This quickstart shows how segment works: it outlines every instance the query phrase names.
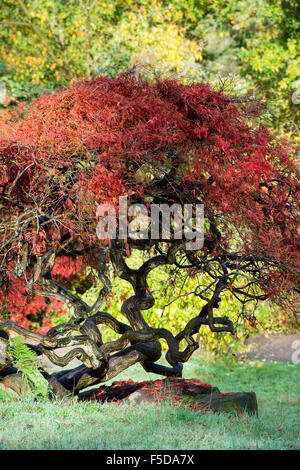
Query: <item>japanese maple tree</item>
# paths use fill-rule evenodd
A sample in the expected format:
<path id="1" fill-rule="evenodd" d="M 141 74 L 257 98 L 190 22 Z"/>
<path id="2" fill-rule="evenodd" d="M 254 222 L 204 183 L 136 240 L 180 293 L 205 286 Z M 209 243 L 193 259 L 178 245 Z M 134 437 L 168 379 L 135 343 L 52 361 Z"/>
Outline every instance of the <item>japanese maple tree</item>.
<path id="1" fill-rule="evenodd" d="M 114 79 L 103 76 L 73 84 L 52 94 L 46 94 L 35 100 L 23 116 L 10 115 L 2 119 L 0 134 L 0 272 L 3 296 L 21 283 L 28 298 L 50 299 L 65 306 L 69 315 L 69 322 L 51 328 L 44 334 L 30 330 L 11 320 L 0 322 L 2 342 L 6 342 L 10 329 L 38 343 L 29 345 L 39 354 L 45 354 L 55 365 L 66 366 L 74 357 L 81 360 L 82 366 L 47 375 L 54 394 L 64 395 L 77 392 L 91 385 L 107 381 L 135 363 L 140 363 L 145 370 L 167 376 L 181 376 L 182 366 L 199 346 L 194 337 L 202 326 L 208 326 L 212 332 L 235 332 L 230 316 L 216 315 L 223 294 L 229 293 L 241 302 L 241 308 L 248 302 L 271 299 L 292 310 L 299 293 L 299 243 L 297 219 L 298 215 L 299 177 L 294 147 L 273 135 L 261 122 L 261 107 L 255 100 L 233 98 L 220 91 L 214 91 L 205 83 L 184 84 L 168 79 L 145 80 L 133 70 Z M 202 249 L 189 249 L 190 233 L 185 232 L 179 240 L 173 233 L 166 237 L 163 225 L 159 225 L 159 237 L 123 237 L 118 225 L 115 238 L 99 239 L 97 232 L 97 209 L 100 204 L 108 204 L 118 212 L 120 196 L 127 196 L 128 204 L 159 205 L 204 205 L 204 236 Z M 175 335 L 165 328 L 156 328 L 144 320 L 143 311 L 154 306 L 156 294 L 150 291 L 147 279 L 150 271 L 173 265 L 178 276 L 183 272 L 193 276 L 201 273 L 206 281 L 196 286 L 194 296 L 206 302 L 197 317 L 190 318 L 187 311 L 185 328 Z M 98 273 L 99 295 L 94 305 L 89 305 L 66 286 L 57 266 L 61 259 L 70 259 L 81 270 L 88 266 Z M 102 309 L 111 290 L 110 272 L 128 282 L 135 292 L 125 299 L 121 308 L 124 324 Z M 17 390 L 20 380 L 8 357 L 0 366 L 0 377 Z M 146 260 L 135 269 L 127 263 L 133 250 L 143 250 Z M 117 340 L 103 343 L 102 328 L 110 328 L 120 336 Z M 169 366 L 158 364 L 161 354 L 161 340 L 166 341 L 168 348 L 166 356 Z M 56 350 L 66 346 L 73 346 L 67 354 L 59 356 Z"/>

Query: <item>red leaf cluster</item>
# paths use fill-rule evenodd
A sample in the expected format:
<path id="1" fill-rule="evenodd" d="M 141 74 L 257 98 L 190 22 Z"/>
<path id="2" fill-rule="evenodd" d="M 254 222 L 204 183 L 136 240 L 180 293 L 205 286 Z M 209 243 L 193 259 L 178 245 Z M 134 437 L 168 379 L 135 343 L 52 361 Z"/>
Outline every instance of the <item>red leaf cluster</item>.
<path id="1" fill-rule="evenodd" d="M 102 403 L 107 402 L 116 402 L 125 399 L 130 396 L 133 392 L 138 391 L 147 392 L 151 397 L 156 405 L 170 399 L 173 405 L 178 405 L 185 396 L 196 392 L 200 393 L 200 391 L 211 392 L 212 388 L 210 384 L 203 383 L 197 379 L 187 379 L 169 378 L 167 379 L 160 379 L 152 381 L 135 382 L 131 379 L 127 381 L 118 381 L 109 386 L 100 386 L 97 391 L 93 390 L 84 394 L 86 399 L 98 401 Z M 203 410 L 203 406 L 189 403 L 186 405 L 192 409 L 196 409 L 196 405 Z"/>

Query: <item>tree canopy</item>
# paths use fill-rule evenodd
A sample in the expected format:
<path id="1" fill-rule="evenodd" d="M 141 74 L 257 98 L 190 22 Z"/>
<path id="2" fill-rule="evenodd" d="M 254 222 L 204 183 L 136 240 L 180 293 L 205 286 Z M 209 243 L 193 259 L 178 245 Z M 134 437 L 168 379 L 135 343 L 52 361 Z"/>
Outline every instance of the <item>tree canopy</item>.
<path id="1" fill-rule="evenodd" d="M 232 321 L 226 316 L 215 317 L 222 293 L 229 291 L 243 304 L 268 298 L 290 307 L 299 291 L 299 240 L 298 236 L 299 172 L 293 158 L 295 147 L 272 134 L 260 121 L 261 105 L 250 98 L 242 100 L 214 90 L 207 83 L 184 84 L 172 79 L 157 78 L 150 80 L 143 79 L 136 68 L 115 78 L 101 76 L 75 83 L 52 94 L 45 94 L 31 103 L 31 108 L 8 113 L 1 129 L 0 154 L 0 220 L 1 279 L 4 291 L 17 280 L 23 283 L 28 294 L 63 301 L 72 313 L 67 323 L 52 328 L 44 335 L 27 330 L 10 321 L 0 323 L 1 329 L 12 329 L 39 341 L 36 351 L 47 355 L 56 364 L 65 365 L 74 357 L 80 358 L 85 367 L 52 375 L 50 380 L 56 390 L 66 394 L 76 384 L 76 392 L 92 383 L 105 381 L 136 362 L 140 362 L 146 370 L 167 375 L 176 375 L 198 346 L 193 337 L 202 325 L 208 325 L 212 332 L 234 331 Z M 204 205 L 204 242 L 201 250 L 188 249 L 186 232 L 180 240 L 171 235 L 166 238 L 160 226 L 158 238 L 122 238 L 118 230 L 116 239 L 98 240 L 96 211 L 99 204 L 109 203 L 117 210 L 120 196 L 127 196 L 129 204 L 141 203 L 148 207 L 152 204 Z M 146 278 L 151 271 L 165 265 L 175 265 L 179 272 L 203 273 L 210 281 L 199 288 L 193 294 L 206 302 L 197 317 L 187 320 L 185 327 L 175 337 L 168 329 L 151 327 L 141 312 L 153 306 L 157 294 L 150 291 Z M 55 264 L 64 256 L 80 260 L 81 265 L 94 267 L 102 284 L 95 305 L 89 305 L 63 285 L 56 276 Z M 112 266 L 115 275 L 127 280 L 135 292 L 124 301 L 121 311 L 128 323 L 120 322 L 107 312 L 100 311 L 111 288 L 107 264 Z M 143 250 L 147 258 L 138 269 L 131 268 L 127 261 L 132 250 Z M 117 341 L 103 342 L 101 332 L 102 323 L 121 335 Z M 168 345 L 167 358 L 170 368 L 155 364 L 161 354 L 159 339 L 165 340 Z M 55 349 L 66 345 L 77 346 L 62 358 L 56 356 Z"/>

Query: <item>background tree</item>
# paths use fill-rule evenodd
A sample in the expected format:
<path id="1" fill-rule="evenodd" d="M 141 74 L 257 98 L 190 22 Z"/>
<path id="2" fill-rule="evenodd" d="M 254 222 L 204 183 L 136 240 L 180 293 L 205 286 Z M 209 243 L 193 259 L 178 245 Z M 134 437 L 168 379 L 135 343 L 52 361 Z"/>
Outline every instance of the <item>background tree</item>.
<path id="1" fill-rule="evenodd" d="M 300 69 L 298 40 L 300 24 L 296 1 L 276 0 L 192 0 L 188 2 L 181 0 L 110 0 L 81 1 L 43 0 L 2 0 L 0 16 L 0 74 L 11 103 L 19 99 L 29 99 L 40 94 L 44 89 L 55 89 L 76 80 L 102 73 L 113 77 L 137 63 L 149 64 L 169 76 L 182 80 L 189 80 L 219 82 L 220 78 L 229 82 L 235 93 L 244 94 L 255 89 L 260 98 L 268 101 L 269 112 L 264 122 L 286 136 L 299 139 L 299 103 L 292 100 L 292 96 L 299 88 Z"/>
<path id="2" fill-rule="evenodd" d="M 299 289 L 299 243 L 297 231 L 297 210 L 299 202 L 299 172 L 293 159 L 294 147 L 272 135 L 260 122 L 259 104 L 251 100 L 242 101 L 212 90 L 204 83 L 185 85 L 175 80 L 161 79 L 146 81 L 133 70 L 114 79 L 102 76 L 74 84 L 51 95 L 45 94 L 33 102 L 25 117 L 13 120 L 12 115 L 2 127 L 0 162 L 1 212 L 0 241 L 2 283 L 9 289 L 10 282 L 21 279 L 29 295 L 58 300 L 67 305 L 69 318 L 67 322 L 52 328 L 44 335 L 26 329 L 9 320 L 1 323 L 2 337 L 11 329 L 39 342 L 32 348 L 40 354 L 45 353 L 54 364 L 65 366 L 76 356 L 84 364 L 72 370 L 46 375 L 54 393 L 62 395 L 78 392 L 89 385 L 106 381 L 138 361 L 147 371 L 169 376 L 179 376 L 186 361 L 199 346 L 194 337 L 204 325 L 214 332 L 235 332 L 230 317 L 215 315 L 223 296 L 230 292 L 242 305 L 270 298 L 291 309 Z M 187 247 L 187 235 L 182 239 L 164 235 L 161 227 L 159 239 L 116 239 L 100 242 L 96 234 L 97 222 L 95 215 L 98 204 L 109 203 L 118 210 L 119 197 L 126 195 L 129 203 L 205 204 L 204 247 L 196 252 Z M 186 319 L 185 327 L 175 336 L 166 328 L 156 328 L 146 321 L 143 312 L 152 307 L 159 293 L 149 290 L 148 277 L 153 270 L 167 265 L 174 266 L 178 273 L 189 272 L 205 279 L 192 294 L 206 302 L 196 317 Z M 80 265 L 90 267 L 100 285 L 97 300 L 91 306 L 60 282 L 55 273 L 55 264 L 63 255 L 80 261 Z M 101 310 L 111 289 L 109 264 L 115 275 L 126 281 L 133 290 L 124 300 L 121 310 L 126 323 L 121 322 L 108 312 Z M 10 367 L 9 357 L 0 374 L 13 386 L 19 378 L 16 370 Z M 146 258 L 138 268 L 130 267 L 130 253 L 136 250 L 144 252 Z M 107 342 L 103 341 L 102 330 L 105 326 L 114 330 L 120 338 Z M 167 343 L 167 367 L 157 363 L 161 355 L 161 339 Z M 67 345 L 75 347 L 63 357 L 56 355 L 56 349 Z"/>

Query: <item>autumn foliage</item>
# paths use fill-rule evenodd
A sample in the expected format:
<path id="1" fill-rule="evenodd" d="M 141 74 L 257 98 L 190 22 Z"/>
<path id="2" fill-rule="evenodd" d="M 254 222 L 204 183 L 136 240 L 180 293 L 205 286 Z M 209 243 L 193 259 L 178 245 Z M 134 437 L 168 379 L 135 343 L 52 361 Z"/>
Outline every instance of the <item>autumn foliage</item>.
<path id="1" fill-rule="evenodd" d="M 50 95 L 46 94 L 33 102 L 25 118 L 13 122 L 6 115 L 6 123 L 1 126 L 1 184 L 4 207 L 1 208 L 2 221 L 15 221 L 25 210 L 36 210 L 41 218 L 50 217 L 47 208 L 51 207 L 51 218 L 40 225 L 37 218 L 22 228 L 22 241 L 28 244 L 33 253 L 40 254 L 46 251 L 49 241 L 56 247 L 61 243 L 61 237 L 68 231 L 82 245 L 97 243 L 95 209 L 97 204 L 105 202 L 117 204 L 119 196 L 125 194 L 133 198 L 143 197 L 147 189 L 147 172 L 154 177 L 174 165 L 179 176 L 178 189 L 202 200 L 208 213 L 216 214 L 221 223 L 224 236 L 223 249 L 228 250 L 234 239 L 235 250 L 258 257 L 269 266 L 261 271 L 260 286 L 274 298 L 294 281 L 295 271 L 299 266 L 296 216 L 299 172 L 293 160 L 293 150 L 286 142 L 277 140 L 259 120 L 261 109 L 256 102 L 234 100 L 220 92 L 212 91 L 207 83 L 184 85 L 172 80 L 160 80 L 150 83 L 126 74 L 116 79 L 102 77 L 77 83 Z M 1 266 L 9 271 L 9 260 L 13 252 L 17 253 L 17 242 L 10 231 L 8 223 L 6 233 L 1 235 L 1 241 L 11 248 L 9 257 L 3 248 Z M 6 197 L 7 191 L 11 196 L 10 201 Z"/>
<path id="2" fill-rule="evenodd" d="M 80 357 L 86 366 L 98 371 L 98 382 L 117 374 L 114 361 L 125 361 L 118 371 L 132 364 L 132 351 L 147 370 L 161 373 L 161 368 L 153 364 L 161 355 L 157 339 L 165 339 L 169 348 L 166 357 L 172 368 L 165 373 L 179 375 L 181 366 L 198 346 L 192 337 L 202 325 L 208 325 L 213 332 L 233 330 L 233 323 L 226 317 L 214 317 L 213 310 L 217 309 L 222 295 L 228 292 L 243 303 L 269 298 L 292 308 L 299 290 L 299 240 L 298 233 L 299 171 L 295 162 L 295 148 L 271 134 L 261 121 L 262 108 L 251 98 L 235 99 L 202 83 L 183 84 L 171 79 L 145 80 L 133 70 L 114 79 L 102 76 L 74 84 L 52 94 L 46 94 L 33 101 L 29 109 L 19 110 L 24 115 L 8 114 L 2 117 L 0 149 L 0 271 L 2 283 L 1 301 L 5 300 L 16 321 L 28 327 L 27 313 L 42 308 L 45 312 L 45 328 L 50 325 L 50 308 L 69 309 L 73 312 L 70 321 L 59 329 L 50 329 L 41 339 L 40 352 L 47 352 L 58 365 L 65 365 L 73 357 Z M 118 211 L 119 197 L 126 195 L 130 203 L 204 203 L 205 230 L 203 250 L 191 251 L 172 237 L 168 240 L 108 240 L 100 242 L 96 233 L 96 209 L 99 203 L 113 204 Z M 144 321 L 141 311 L 152 307 L 155 300 L 147 285 L 147 275 L 153 269 L 166 264 L 173 265 L 194 275 L 200 273 L 210 280 L 194 293 L 207 303 L 196 318 L 187 320 L 187 326 L 175 337 L 164 328 L 153 328 Z M 135 294 L 125 300 L 121 311 L 131 326 L 120 323 L 107 313 L 99 310 L 111 288 L 106 269 L 106 262 L 111 263 L 115 274 L 131 283 Z M 70 276 L 83 275 L 86 266 L 97 268 L 103 287 L 94 306 L 89 306 L 67 288 L 65 282 Z M 127 267 L 126 261 L 133 249 L 142 249 L 149 258 L 138 270 Z M 70 344 L 81 344 L 88 342 L 62 361 L 48 350 Z M 98 326 L 103 323 L 114 329 L 121 337 L 119 341 L 104 344 Z M 68 389 L 70 380 L 59 376 L 58 382 Z M 189 344 L 183 352 L 178 349 L 182 338 Z M 70 337 L 70 330 L 80 331 L 79 337 Z M 25 298 L 30 300 L 24 311 L 22 303 Z M 96 380 L 93 374 L 85 386 Z M 12 323 L 5 323 L 4 328 L 11 328 Z"/>
<path id="3" fill-rule="evenodd" d="M 26 328 L 33 328 L 40 333 L 45 333 L 54 324 L 50 313 L 55 313 L 56 318 L 67 313 L 63 303 L 54 299 L 49 299 L 39 296 L 30 296 L 26 290 L 26 286 L 24 280 L 15 278 L 12 274 L 8 272 L 6 281 L 0 292 L 0 304 L 2 308 L 1 314 L 2 320 L 9 319 Z M 82 268 L 80 260 L 75 260 L 66 256 L 61 256 L 56 261 L 53 273 L 56 279 L 63 283 L 71 284 L 85 274 L 85 270 Z"/>

